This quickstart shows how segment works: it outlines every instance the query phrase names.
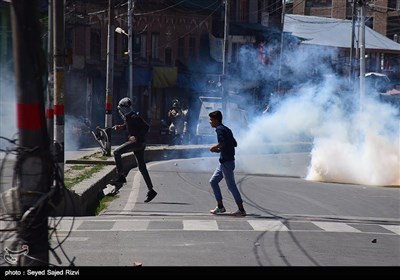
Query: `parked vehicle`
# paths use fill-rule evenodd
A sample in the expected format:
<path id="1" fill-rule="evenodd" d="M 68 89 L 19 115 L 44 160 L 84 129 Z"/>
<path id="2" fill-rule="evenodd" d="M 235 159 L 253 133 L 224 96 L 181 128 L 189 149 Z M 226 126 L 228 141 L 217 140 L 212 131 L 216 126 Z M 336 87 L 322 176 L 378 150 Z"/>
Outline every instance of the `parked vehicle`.
<path id="1" fill-rule="evenodd" d="M 220 110 L 223 114 L 223 123 L 227 124 L 230 128 L 234 130 L 247 127 L 248 125 L 247 115 L 245 110 L 240 108 L 238 104 L 234 102 L 230 101 L 227 102 L 227 114 L 224 113 L 222 107 L 222 97 L 216 97 L 200 96 L 201 106 L 198 119 L 196 130 L 195 140 L 197 144 L 204 143 L 211 143 L 216 141 L 215 129 L 210 126 L 209 119 L 209 113 L 216 110 Z"/>

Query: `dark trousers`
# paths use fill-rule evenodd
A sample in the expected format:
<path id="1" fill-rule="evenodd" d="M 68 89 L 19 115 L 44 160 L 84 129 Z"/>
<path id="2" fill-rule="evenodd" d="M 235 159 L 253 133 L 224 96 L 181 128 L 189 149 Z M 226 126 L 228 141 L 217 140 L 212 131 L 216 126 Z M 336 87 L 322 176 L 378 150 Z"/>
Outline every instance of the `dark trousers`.
<path id="1" fill-rule="evenodd" d="M 116 149 L 114 152 L 114 157 L 116 164 L 117 171 L 119 175 L 124 175 L 122 160 L 122 155 L 126 153 L 133 152 L 135 156 L 138 168 L 142 175 L 149 190 L 153 189 L 152 182 L 148 172 L 144 158 L 144 152 L 146 146 L 144 142 L 135 142 L 127 141 Z"/>

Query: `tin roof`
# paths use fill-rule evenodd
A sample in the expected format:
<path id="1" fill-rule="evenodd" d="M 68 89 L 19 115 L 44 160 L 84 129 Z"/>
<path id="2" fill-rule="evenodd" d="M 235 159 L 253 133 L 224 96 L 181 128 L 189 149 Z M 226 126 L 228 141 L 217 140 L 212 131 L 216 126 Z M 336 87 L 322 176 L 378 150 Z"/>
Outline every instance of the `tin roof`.
<path id="1" fill-rule="evenodd" d="M 290 32 L 294 35 L 306 39 L 306 40 L 301 43 L 306 44 L 330 46 L 342 48 L 351 48 L 352 21 L 348 20 L 302 15 L 286 14 L 284 21 L 284 32 Z M 365 49 L 371 50 L 400 51 L 400 44 L 375 31 L 367 26 L 365 26 Z M 359 39 L 358 30 L 359 25 L 356 25 L 355 27 L 356 43 Z"/>

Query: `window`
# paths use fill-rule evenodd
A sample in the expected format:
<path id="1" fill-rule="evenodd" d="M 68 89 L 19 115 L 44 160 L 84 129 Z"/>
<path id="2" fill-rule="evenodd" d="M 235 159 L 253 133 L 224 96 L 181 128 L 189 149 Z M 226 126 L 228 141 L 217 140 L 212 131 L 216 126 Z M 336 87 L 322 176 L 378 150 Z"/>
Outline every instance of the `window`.
<path id="1" fill-rule="evenodd" d="M 306 7 L 332 7 L 332 0 L 306 0 Z"/>
<path id="2" fill-rule="evenodd" d="M 178 43 L 178 57 L 180 58 L 184 58 L 185 56 L 185 39 L 183 38 L 179 38 Z"/>
<path id="3" fill-rule="evenodd" d="M 237 60 L 239 52 L 239 47 L 240 47 L 238 43 L 233 43 L 232 46 L 231 61 L 232 63 L 236 63 L 238 59 Z"/>
<path id="4" fill-rule="evenodd" d="M 196 56 L 196 39 L 194 37 L 190 37 L 189 40 L 189 57 L 191 58 L 195 58 Z"/>
<path id="5" fill-rule="evenodd" d="M 230 14 L 230 18 L 236 21 L 240 22 L 247 21 L 249 18 L 249 1 L 247 0 L 237 0 L 235 1 L 231 1 L 229 2 L 230 10 L 229 9 Z"/>
<path id="6" fill-rule="evenodd" d="M 400 0 L 388 0 L 388 8 L 392 10 L 392 9 L 396 10 L 400 9 Z"/>
<path id="7" fill-rule="evenodd" d="M 238 6 L 239 14 L 239 21 L 247 21 L 249 17 L 249 1 L 244 0 L 240 0 L 239 3 L 239 8 Z"/>
<path id="8" fill-rule="evenodd" d="M 165 63 L 168 65 L 172 65 L 172 52 L 171 48 L 165 48 Z"/>
<path id="9" fill-rule="evenodd" d="M 159 57 L 159 33 L 152 33 L 151 38 L 151 51 L 152 59 L 158 59 Z"/>
<path id="10" fill-rule="evenodd" d="M 134 57 L 138 57 L 139 54 L 140 56 L 141 48 L 141 37 L 138 35 L 133 35 L 133 53 Z"/>
<path id="11" fill-rule="evenodd" d="M 119 40 L 119 36 L 115 36 L 115 33 L 114 36 L 114 58 L 117 59 L 123 56 L 124 50 L 121 52 L 120 48 L 121 49 L 126 47 L 126 45 L 123 45 L 123 47 L 119 46 L 118 42 Z"/>
<path id="12" fill-rule="evenodd" d="M 374 21 L 373 17 L 368 17 L 370 18 L 366 18 L 365 21 L 365 26 L 367 26 L 371 28 L 372 29 L 373 29 Z"/>
<path id="13" fill-rule="evenodd" d="M 90 32 L 90 50 L 91 58 L 97 60 L 101 60 L 101 40 L 100 31 L 98 30 L 92 29 Z"/>
<path id="14" fill-rule="evenodd" d="M 147 44 L 147 35 L 146 33 L 142 33 L 140 36 L 140 57 L 143 58 L 147 59 L 147 52 L 146 50 L 147 46 L 146 42 Z"/>

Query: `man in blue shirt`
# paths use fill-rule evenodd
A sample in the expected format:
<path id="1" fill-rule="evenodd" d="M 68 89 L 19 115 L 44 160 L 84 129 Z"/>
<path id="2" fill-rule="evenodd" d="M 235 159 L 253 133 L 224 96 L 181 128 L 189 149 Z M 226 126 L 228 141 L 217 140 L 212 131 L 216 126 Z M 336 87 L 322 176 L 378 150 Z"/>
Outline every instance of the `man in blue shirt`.
<path id="1" fill-rule="evenodd" d="M 210 180 L 210 184 L 213 190 L 217 203 L 217 207 L 209 212 L 213 214 L 220 214 L 226 212 L 225 208 L 222 201 L 223 200 L 219 184 L 219 183 L 224 177 L 229 190 L 230 190 L 238 207 L 238 211 L 230 213 L 230 215 L 237 216 L 247 216 L 243 206 L 243 200 L 235 182 L 234 174 L 235 164 L 235 148 L 237 143 L 230 129 L 222 124 L 222 115 L 221 111 L 214 111 L 209 114 L 211 128 L 212 127 L 216 129 L 218 144 L 212 146 L 209 151 L 213 152 L 220 153 L 219 160 L 220 164 L 215 170 Z"/>

